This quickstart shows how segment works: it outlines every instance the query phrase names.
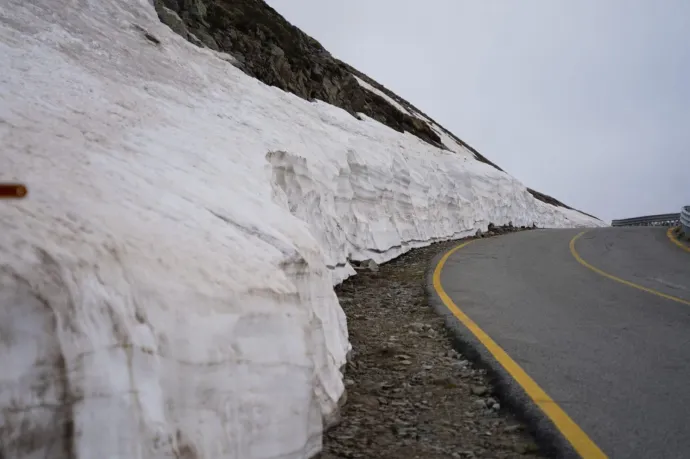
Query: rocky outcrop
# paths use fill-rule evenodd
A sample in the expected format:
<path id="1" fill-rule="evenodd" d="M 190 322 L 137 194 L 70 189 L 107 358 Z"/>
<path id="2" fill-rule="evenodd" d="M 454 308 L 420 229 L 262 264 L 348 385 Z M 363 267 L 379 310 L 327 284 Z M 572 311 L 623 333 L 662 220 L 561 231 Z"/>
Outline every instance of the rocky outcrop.
<path id="1" fill-rule="evenodd" d="M 380 95 L 366 89 L 357 82 L 353 75 L 357 76 L 398 103 L 411 113 L 418 113 L 433 123 L 447 135 L 472 152 L 475 158 L 502 171 L 502 169 L 414 106 L 366 75 L 334 57 L 317 41 L 294 26 L 262 0 L 153 0 L 159 19 L 174 31 L 194 44 L 230 54 L 239 61 L 237 66 L 250 75 L 269 85 L 274 86 L 308 100 L 317 99 L 344 109 L 355 117 L 362 113 L 399 132 L 408 132 L 437 147 L 447 149 L 441 142 L 439 135 L 424 120 L 401 111 Z M 559 201 L 541 193 L 529 190 L 535 198 L 550 204 L 570 208 Z"/>

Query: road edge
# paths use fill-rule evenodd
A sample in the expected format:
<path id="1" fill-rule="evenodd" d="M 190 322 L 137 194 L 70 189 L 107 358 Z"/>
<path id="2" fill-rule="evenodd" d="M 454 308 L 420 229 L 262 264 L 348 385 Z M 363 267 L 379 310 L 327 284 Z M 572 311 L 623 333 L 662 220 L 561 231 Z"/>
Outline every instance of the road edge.
<path id="1" fill-rule="evenodd" d="M 447 330 L 451 335 L 454 347 L 477 366 L 486 370 L 499 398 L 503 406 L 508 407 L 520 420 L 524 422 L 544 454 L 550 457 L 566 459 L 573 459 L 581 457 L 559 430 L 547 416 L 471 331 L 462 323 L 444 303 L 434 287 L 434 273 L 438 264 L 449 250 L 444 250 L 435 255 L 425 273 L 426 280 L 425 284 L 428 303 L 444 320 Z M 459 246 L 475 238 L 469 238 L 457 241 Z"/>
<path id="2" fill-rule="evenodd" d="M 671 242 L 687 252 L 690 252 L 690 244 L 687 243 L 680 239 L 680 227 L 670 227 L 667 231 L 666 235 L 670 240 Z M 690 236 L 687 237 L 690 239 Z"/>

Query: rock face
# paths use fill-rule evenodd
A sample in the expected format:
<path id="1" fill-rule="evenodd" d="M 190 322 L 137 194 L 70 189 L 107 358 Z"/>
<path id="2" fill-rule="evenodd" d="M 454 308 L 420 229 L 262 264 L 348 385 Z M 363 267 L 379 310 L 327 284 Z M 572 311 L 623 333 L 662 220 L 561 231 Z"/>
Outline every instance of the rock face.
<path id="1" fill-rule="evenodd" d="M 476 159 L 502 170 L 472 147 L 441 126 L 428 116 L 394 93 L 356 69 L 332 56 L 320 43 L 294 26 L 262 0 L 153 0 L 159 19 L 174 31 L 194 44 L 230 54 L 236 58 L 245 72 L 263 82 L 294 94 L 307 100 L 320 100 L 344 109 L 356 117 L 360 112 L 399 132 L 408 132 L 437 147 L 447 149 L 436 131 L 424 119 L 430 121 L 445 135 L 472 152 Z M 404 113 L 380 95 L 366 89 L 356 82 L 355 75 L 409 111 Z M 530 189 L 535 198 L 552 205 L 570 208 L 554 198 Z M 421 117 L 409 115 L 417 112 Z"/>

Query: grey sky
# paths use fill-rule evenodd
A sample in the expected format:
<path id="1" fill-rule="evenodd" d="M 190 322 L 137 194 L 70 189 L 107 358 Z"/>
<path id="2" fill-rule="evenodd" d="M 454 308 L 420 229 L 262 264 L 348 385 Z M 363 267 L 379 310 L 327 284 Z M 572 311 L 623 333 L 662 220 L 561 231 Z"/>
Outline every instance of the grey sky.
<path id="1" fill-rule="evenodd" d="M 654 213 L 675 212 L 690 201 L 690 0 L 585 0 L 569 1 L 531 0 L 509 1 L 428 0 L 424 2 L 404 0 L 268 0 L 269 4 L 339 58 L 346 61 L 417 106 L 524 183 L 605 220 Z"/>

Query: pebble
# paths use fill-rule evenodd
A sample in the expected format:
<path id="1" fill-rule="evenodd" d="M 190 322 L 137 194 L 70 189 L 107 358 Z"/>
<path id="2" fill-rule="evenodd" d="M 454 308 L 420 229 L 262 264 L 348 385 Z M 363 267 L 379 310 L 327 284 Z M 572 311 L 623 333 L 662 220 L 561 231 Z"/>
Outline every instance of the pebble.
<path id="1" fill-rule="evenodd" d="M 480 396 L 485 395 L 488 391 L 487 387 L 486 387 L 482 385 L 473 385 L 471 388 L 471 392 L 475 395 Z"/>
<path id="2" fill-rule="evenodd" d="M 482 408 L 486 408 L 486 404 L 484 399 L 478 399 L 473 402 L 477 407 Z"/>

